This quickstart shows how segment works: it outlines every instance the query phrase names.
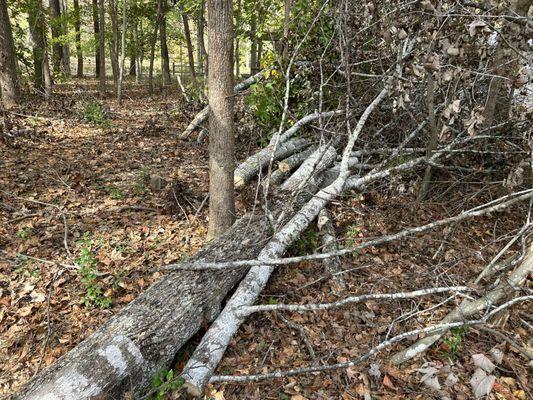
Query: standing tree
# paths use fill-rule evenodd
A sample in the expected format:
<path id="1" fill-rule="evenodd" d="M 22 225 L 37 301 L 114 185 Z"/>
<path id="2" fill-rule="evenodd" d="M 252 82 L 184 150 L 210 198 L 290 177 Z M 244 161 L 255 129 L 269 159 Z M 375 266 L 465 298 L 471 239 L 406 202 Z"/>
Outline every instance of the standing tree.
<path id="1" fill-rule="evenodd" d="M 66 0 L 60 0 L 61 14 L 61 19 L 60 17 L 61 25 L 61 31 L 62 39 L 61 37 L 62 45 L 62 53 L 61 66 L 63 73 L 67 76 L 71 76 L 70 61 L 70 49 L 68 39 L 68 19 L 64 17 L 68 16 L 67 4 Z"/>
<path id="2" fill-rule="evenodd" d="M 32 45 L 32 53 L 34 68 L 33 80 L 35 89 L 40 92 L 44 93 L 45 97 L 49 97 L 51 94 L 52 78 L 49 64 L 46 40 L 45 16 L 41 0 L 29 0 L 27 4 L 28 18 L 28 22 Z"/>
<path id="3" fill-rule="evenodd" d="M 169 53 L 168 49 L 167 40 L 167 21 L 168 5 L 166 0 L 162 0 L 162 12 L 160 28 L 160 36 L 161 58 L 161 62 L 162 80 L 163 86 L 171 82 L 170 71 Z"/>
<path id="4" fill-rule="evenodd" d="M 162 16 L 162 12 L 163 0 L 157 0 L 157 8 L 156 19 L 154 23 L 154 27 L 153 34 L 151 40 L 150 53 L 149 76 L 148 78 L 149 92 L 151 95 L 153 92 L 153 72 L 154 68 L 155 48 L 157 42 L 158 32 L 161 21 Z"/>
<path id="5" fill-rule="evenodd" d="M 127 23 L 126 16 L 127 4 L 126 0 L 123 0 L 122 7 L 122 21 L 121 44 L 121 55 L 119 77 L 117 89 L 117 99 L 119 104 L 121 104 L 122 98 L 122 85 L 124 74 L 125 63 L 126 53 L 126 31 Z"/>
<path id="6" fill-rule="evenodd" d="M 102 97 L 105 95 L 106 78 L 105 65 L 105 17 L 104 0 L 99 0 L 98 6 L 99 12 L 99 73 L 99 90 Z"/>
<path id="7" fill-rule="evenodd" d="M 209 46 L 208 71 L 209 103 L 209 187 L 210 199 L 209 222 L 209 238 L 215 238 L 231 227 L 235 219 L 234 166 L 234 130 L 233 126 L 234 108 L 233 45 L 233 7 L 232 0 L 209 0 L 208 5 L 209 18 L 208 23 Z"/>
<path id="8" fill-rule="evenodd" d="M 4 107 L 9 108 L 17 104 L 19 96 L 18 78 L 16 68 L 16 62 L 13 39 L 6 0 L 0 0 L 0 89 L 2 96 L 2 100 Z"/>
<path id="9" fill-rule="evenodd" d="M 99 33 L 100 29 L 98 0 L 92 0 L 92 7 L 93 25 L 94 29 L 95 57 L 95 76 L 98 77 L 100 76 L 100 47 L 99 43 L 100 37 Z"/>
<path id="10" fill-rule="evenodd" d="M 194 53 L 191 36 L 188 16 L 186 12 L 182 10 L 182 17 L 184 29 L 184 34 L 185 36 L 188 55 L 188 59 L 191 77 L 192 81 L 195 86 L 196 82 L 196 75 L 194 61 Z"/>
<path id="11" fill-rule="evenodd" d="M 109 0 L 109 12 L 111 20 L 112 32 L 112 37 L 110 45 L 111 63 L 114 83 L 115 87 L 118 87 L 119 72 L 118 49 L 119 45 L 118 30 L 118 3 L 114 0 Z"/>
<path id="12" fill-rule="evenodd" d="M 74 14 L 75 43 L 76 43 L 77 68 L 77 77 L 82 79 L 83 75 L 83 56 L 81 44 L 81 16 L 80 11 L 79 0 L 73 0 Z"/>

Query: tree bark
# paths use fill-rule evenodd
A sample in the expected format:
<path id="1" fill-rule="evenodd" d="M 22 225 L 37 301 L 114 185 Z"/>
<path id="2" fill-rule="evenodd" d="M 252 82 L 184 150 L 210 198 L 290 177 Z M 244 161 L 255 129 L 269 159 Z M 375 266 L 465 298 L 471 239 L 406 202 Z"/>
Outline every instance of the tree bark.
<path id="1" fill-rule="evenodd" d="M 435 92 L 435 85 L 433 75 L 431 71 L 427 71 L 427 87 L 426 102 L 428 113 L 428 118 L 430 134 L 427 146 L 427 156 L 430 156 L 437 146 L 438 142 L 438 132 L 435 113 L 435 102 L 434 98 Z M 425 172 L 418 196 L 418 200 L 421 201 L 425 198 L 431 180 L 432 172 L 431 164 L 426 167 Z"/>
<path id="2" fill-rule="evenodd" d="M 334 226 L 329 212 L 324 208 L 318 214 L 317 226 L 320 233 L 320 240 L 322 251 L 326 253 L 338 250 Z M 341 263 L 339 257 L 334 257 L 324 260 L 323 263 L 325 267 L 341 290 L 346 288 L 346 284 L 344 278 L 341 273 L 342 271 Z"/>
<path id="3" fill-rule="evenodd" d="M 99 67 L 99 86 L 100 94 L 103 98 L 105 96 L 106 82 L 105 57 L 105 15 L 104 0 L 98 0 L 99 18 Z"/>
<path id="4" fill-rule="evenodd" d="M 127 4 L 126 0 L 123 0 L 122 17 L 122 21 L 121 44 L 121 57 L 120 64 L 119 77 L 117 89 L 117 100 L 120 105 L 122 101 L 122 88 L 123 80 L 125 69 L 126 47 L 126 32 L 127 22 L 126 18 Z"/>
<path id="5" fill-rule="evenodd" d="M 79 0 L 73 0 L 74 14 L 74 19 L 75 39 L 76 45 L 77 67 L 77 77 L 82 79 L 83 75 L 83 56 L 81 44 L 81 17 L 79 4 Z"/>
<path id="6" fill-rule="evenodd" d="M 200 73 L 204 75 L 208 73 L 207 69 L 208 61 L 207 54 L 205 46 L 204 37 L 204 32 L 205 20 L 204 16 L 205 12 L 205 0 L 201 0 L 199 10 L 197 22 L 197 27 L 198 59 L 198 65 Z"/>
<path id="7" fill-rule="evenodd" d="M 34 67 L 34 85 L 37 90 L 44 93 L 45 97 L 49 97 L 51 94 L 52 79 L 50 71 L 46 41 L 45 30 L 45 16 L 41 0 L 32 0 L 28 9 L 28 21 L 32 44 L 32 52 Z"/>
<path id="8" fill-rule="evenodd" d="M 113 77 L 113 81 L 115 86 L 118 92 L 119 66 L 119 51 L 118 16 L 118 3 L 114 0 L 109 0 L 109 12 L 112 24 L 112 36 L 110 49 L 111 57 L 111 62 Z"/>
<path id="9" fill-rule="evenodd" d="M 158 0 L 157 5 L 157 10 L 156 19 L 154 22 L 154 27 L 153 34 L 151 39 L 150 54 L 149 74 L 148 78 L 149 92 L 152 95 L 154 90 L 153 79 L 153 75 L 155 52 L 155 47 L 157 42 L 158 32 L 160 26 L 162 14 L 162 0 Z"/>
<path id="10" fill-rule="evenodd" d="M 86 400 L 99 398 L 120 399 L 131 390 L 136 395 L 149 385 L 152 378 L 160 370 L 169 368 L 178 350 L 203 326 L 215 317 L 227 293 L 245 274 L 245 268 L 214 273 L 210 271 L 180 271 L 166 275 L 148 289 L 72 350 L 50 367 L 31 380 L 18 395 L 19 400 L 64 399 Z M 246 215 L 221 237 L 207 245 L 188 261 L 217 261 L 255 258 L 268 239 L 270 230 L 265 217 Z"/>
<path id="11" fill-rule="evenodd" d="M 49 0 L 50 14 L 51 19 L 50 21 L 52 36 L 52 61 L 53 71 L 56 75 L 62 73 L 61 69 L 63 57 L 63 47 L 61 44 L 61 37 L 62 33 L 61 24 L 60 17 L 61 19 L 61 13 L 60 0 Z"/>
<path id="12" fill-rule="evenodd" d="M 70 47 L 68 41 L 64 40 L 62 47 L 62 54 L 61 67 L 63 72 L 67 77 L 71 77 L 70 58 Z M 66 38 L 68 37 L 68 20 L 62 17 L 61 22 L 61 32 L 63 37 Z M 62 16 L 66 16 L 68 12 L 67 9 L 67 5 L 66 0 L 60 0 L 61 14 Z"/>
<path id="13" fill-rule="evenodd" d="M 95 77 L 100 77 L 100 48 L 99 43 L 100 37 L 99 33 L 100 29 L 99 22 L 99 11 L 98 0 L 92 0 L 92 5 L 93 27 L 94 31 L 95 51 Z"/>
<path id="14" fill-rule="evenodd" d="M 249 157 L 236 168 L 234 176 L 234 184 L 237 189 L 243 186 L 255 177 L 262 170 L 269 164 L 270 160 L 276 161 L 287 157 L 306 148 L 311 143 L 305 139 L 297 139 L 277 145 L 274 153 L 274 146 L 270 145 Z"/>
<path id="15" fill-rule="evenodd" d="M 290 17 L 291 12 L 292 0 L 284 0 L 284 18 L 283 41 L 283 45 L 282 54 L 283 60 L 288 60 L 289 40 Z"/>
<path id="16" fill-rule="evenodd" d="M 217 237 L 228 229 L 235 220 L 234 168 L 234 95 L 233 56 L 233 5 L 232 0 L 209 0 L 208 7 L 210 17 L 208 29 L 209 35 L 208 85 L 209 91 L 209 130 L 210 134 L 209 143 L 209 225 L 208 236 L 212 238 Z"/>
<path id="17" fill-rule="evenodd" d="M 235 48 L 234 52 L 235 62 L 235 74 L 237 80 L 240 76 L 240 34 L 239 34 L 241 26 L 242 12 L 242 0 L 238 0 L 237 7 L 237 11 L 235 27 Z"/>
<path id="18" fill-rule="evenodd" d="M 257 55 L 258 50 L 257 27 L 257 17 L 254 9 L 251 17 L 250 38 L 251 43 L 250 58 L 250 73 L 253 75 L 258 72 L 258 53 Z"/>
<path id="19" fill-rule="evenodd" d="M 2 98 L 2 102 L 5 108 L 11 108 L 17 104 L 19 100 L 19 84 L 16 66 L 16 59 L 13 38 L 6 0 L 0 0 L 0 90 Z"/>
<path id="20" fill-rule="evenodd" d="M 167 0 L 163 0 L 162 9 L 162 14 L 160 28 L 160 38 L 161 56 L 161 60 L 162 82 L 163 86 L 167 85 L 171 83 L 170 67 L 168 46 L 167 43 L 167 21 L 166 14 L 168 11 Z"/>
<path id="21" fill-rule="evenodd" d="M 182 12 L 182 18 L 184 29 L 184 34 L 185 36 L 188 55 L 188 60 L 191 77 L 193 84 L 196 85 L 196 76 L 194 60 L 194 52 L 189 25 L 188 17 L 186 13 Z"/>

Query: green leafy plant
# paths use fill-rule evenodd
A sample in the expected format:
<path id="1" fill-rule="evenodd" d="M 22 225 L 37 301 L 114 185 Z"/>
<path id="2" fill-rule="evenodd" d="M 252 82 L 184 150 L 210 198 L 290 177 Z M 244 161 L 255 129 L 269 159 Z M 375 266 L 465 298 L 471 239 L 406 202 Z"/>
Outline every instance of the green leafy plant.
<path id="1" fill-rule="evenodd" d="M 456 358 L 459 354 L 462 348 L 463 342 L 465 336 L 468 331 L 468 327 L 465 326 L 461 327 L 451 328 L 450 332 L 450 336 L 443 341 L 446 346 L 446 350 L 444 352 L 448 357 Z"/>
<path id="2" fill-rule="evenodd" d="M 109 125 L 109 121 L 107 116 L 100 102 L 94 99 L 89 99 L 83 103 L 82 118 L 87 122 L 97 126 L 102 126 Z"/>
<path id="3" fill-rule="evenodd" d="M 152 389 L 148 398 L 154 400 L 164 400 L 166 395 L 180 388 L 184 383 L 184 379 L 180 377 L 174 377 L 174 372 L 172 369 L 167 371 L 161 370 L 156 374 L 152 380 L 151 385 Z"/>
<path id="4" fill-rule="evenodd" d="M 314 229 L 310 229 L 305 231 L 292 246 L 292 251 L 297 255 L 303 255 L 314 252 L 318 246 L 318 237 L 319 239 L 318 232 Z"/>
<path id="5" fill-rule="evenodd" d="M 104 189 L 111 198 L 117 200 L 124 198 L 124 194 L 122 190 L 120 188 L 113 186 L 106 186 Z"/>
<path id="6" fill-rule="evenodd" d="M 80 250 L 80 255 L 77 262 L 80 267 L 79 273 L 86 292 L 81 302 L 87 307 L 94 306 L 101 308 L 108 308 L 112 305 L 112 300 L 104 295 L 101 288 L 97 283 L 98 278 L 96 268 L 96 263 L 97 263 L 95 255 L 91 248 L 92 242 L 86 234 L 80 242 L 82 246 Z"/>
<path id="7" fill-rule="evenodd" d="M 16 236 L 22 239 L 25 239 L 31 234 L 32 230 L 30 227 L 26 227 L 21 229 L 16 232 Z"/>

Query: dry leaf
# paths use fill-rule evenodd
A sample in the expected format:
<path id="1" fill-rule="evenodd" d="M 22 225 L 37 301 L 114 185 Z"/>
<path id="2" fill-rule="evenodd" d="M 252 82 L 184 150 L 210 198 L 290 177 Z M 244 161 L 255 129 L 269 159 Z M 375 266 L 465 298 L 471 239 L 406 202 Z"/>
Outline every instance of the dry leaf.
<path id="1" fill-rule="evenodd" d="M 492 375 L 488 375 L 482 368 L 477 368 L 474 373 L 470 381 L 470 383 L 476 398 L 479 398 L 489 394 L 491 391 L 494 384 L 496 378 Z"/>
<path id="2" fill-rule="evenodd" d="M 483 354 L 479 353 L 480 354 L 475 354 L 471 357 L 473 362 L 475 366 L 480 368 L 489 373 L 490 373 L 495 369 L 495 365 Z"/>
<path id="3" fill-rule="evenodd" d="M 397 389 L 394 385 L 391 380 L 388 376 L 389 375 L 385 375 L 383 380 L 383 384 L 385 387 L 390 389 L 396 391 Z"/>

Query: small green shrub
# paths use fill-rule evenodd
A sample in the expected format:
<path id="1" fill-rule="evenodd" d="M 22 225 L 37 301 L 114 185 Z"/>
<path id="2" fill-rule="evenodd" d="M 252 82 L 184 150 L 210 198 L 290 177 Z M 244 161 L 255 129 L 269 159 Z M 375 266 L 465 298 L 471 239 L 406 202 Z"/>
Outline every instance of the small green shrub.
<path id="1" fill-rule="evenodd" d="M 83 284 L 86 292 L 82 302 L 86 307 L 95 306 L 101 308 L 109 308 L 113 301 L 109 298 L 104 296 L 102 289 L 98 284 L 98 277 L 96 273 L 96 263 L 97 263 L 95 255 L 91 248 L 92 242 L 87 235 L 84 235 L 83 239 L 79 242 L 82 246 L 80 250 L 80 255 L 77 262 L 80 267 L 79 272 L 82 284 Z"/>
<path id="2" fill-rule="evenodd" d="M 100 102 L 94 99 L 89 99 L 83 103 L 82 117 L 85 121 L 94 125 L 99 126 L 108 125 L 109 121 L 107 116 Z"/>
<path id="3" fill-rule="evenodd" d="M 184 379 L 180 377 L 174 377 L 174 372 L 172 369 L 167 371 L 162 370 L 157 373 L 152 380 L 151 386 L 152 388 L 151 393 L 148 397 L 148 399 L 155 400 L 164 400 L 166 395 L 180 388 L 184 383 Z"/>
<path id="4" fill-rule="evenodd" d="M 26 227 L 21 229 L 16 232 L 16 236 L 22 239 L 26 239 L 31 233 L 32 229 L 30 227 Z"/>
<path id="5" fill-rule="evenodd" d="M 113 186 L 108 186 L 104 187 L 104 189 L 111 198 L 117 200 L 124 198 L 124 194 L 122 190 L 120 188 Z"/>
<path id="6" fill-rule="evenodd" d="M 304 232 L 292 246 L 292 252 L 298 255 L 305 255 L 309 253 L 315 252 L 318 246 L 318 238 L 319 240 L 318 232 L 314 229 L 309 229 Z"/>
<path id="7" fill-rule="evenodd" d="M 451 328 L 450 332 L 450 336 L 443 341 L 447 347 L 447 349 L 444 353 L 448 356 L 452 358 L 456 358 L 459 354 L 462 348 L 463 342 L 465 336 L 468 331 L 468 326 L 463 326 L 461 327 Z"/>

